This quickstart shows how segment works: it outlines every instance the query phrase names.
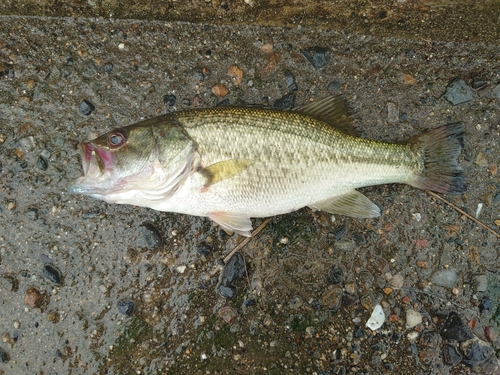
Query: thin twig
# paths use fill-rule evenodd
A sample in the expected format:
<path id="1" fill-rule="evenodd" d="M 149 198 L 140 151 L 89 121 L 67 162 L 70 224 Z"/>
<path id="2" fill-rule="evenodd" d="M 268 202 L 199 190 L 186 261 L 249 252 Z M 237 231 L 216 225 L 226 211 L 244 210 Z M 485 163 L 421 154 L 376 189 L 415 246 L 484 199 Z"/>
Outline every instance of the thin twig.
<path id="1" fill-rule="evenodd" d="M 428 194 L 442 201 L 475 223 L 479 225 L 490 232 L 497 237 L 500 238 L 500 233 L 497 232 L 493 229 L 488 226 L 469 214 L 464 211 L 458 207 L 441 196 L 435 193 L 430 191 L 426 191 Z"/>
<path id="2" fill-rule="evenodd" d="M 251 233 L 251 237 L 247 237 L 234 248 L 223 260 L 223 265 L 227 264 L 234 254 L 246 245 L 253 238 L 270 222 L 272 218 L 267 218 L 264 222 Z M 217 267 L 211 272 L 211 276 L 213 276 L 223 268 L 223 266 L 221 265 L 217 265 Z"/>

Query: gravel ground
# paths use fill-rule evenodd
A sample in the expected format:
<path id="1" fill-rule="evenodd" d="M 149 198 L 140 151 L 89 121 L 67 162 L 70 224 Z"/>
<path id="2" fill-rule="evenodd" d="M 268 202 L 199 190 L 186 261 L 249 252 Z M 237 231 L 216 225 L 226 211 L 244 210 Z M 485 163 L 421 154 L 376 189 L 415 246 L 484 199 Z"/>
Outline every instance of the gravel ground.
<path id="1" fill-rule="evenodd" d="M 354 109 L 357 127 L 365 138 L 402 142 L 424 130 L 450 122 L 464 122 L 467 142 L 460 159 L 470 186 L 465 195 L 446 198 L 473 216 L 482 203 L 479 220 L 498 231 L 500 224 L 499 133 L 500 74 L 498 46 L 384 38 L 305 28 L 273 28 L 94 19 L 0 18 L 0 370 L 4 374 L 157 374 L 162 373 L 251 374 L 494 374 L 499 372 L 500 282 L 498 271 L 499 239 L 428 193 L 401 184 L 363 189 L 363 193 L 384 209 L 381 218 L 360 220 L 305 210 L 275 218 L 227 265 L 221 276 L 209 276 L 220 260 L 242 239 L 219 230 L 209 220 L 128 206 L 110 205 L 94 199 L 69 195 L 66 184 L 83 173 L 75 144 L 115 128 L 173 110 L 243 102 L 286 107 L 340 92 Z M 365 325 L 377 305 L 382 306 L 384 325 L 373 331 Z"/>

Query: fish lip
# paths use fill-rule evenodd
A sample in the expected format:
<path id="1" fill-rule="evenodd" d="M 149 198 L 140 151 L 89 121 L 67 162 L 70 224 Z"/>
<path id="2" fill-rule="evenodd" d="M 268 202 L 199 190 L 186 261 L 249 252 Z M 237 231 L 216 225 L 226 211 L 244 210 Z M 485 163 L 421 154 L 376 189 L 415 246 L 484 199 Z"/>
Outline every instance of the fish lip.
<path id="1" fill-rule="evenodd" d="M 88 142 L 80 142 L 77 146 L 80 152 L 81 161 L 84 175 L 76 179 L 69 184 L 68 188 L 71 193 L 78 194 L 91 194 L 101 190 L 98 185 L 102 184 L 99 181 L 105 172 L 105 162 L 102 157 L 103 152 L 100 152 L 98 148 L 90 141 Z"/>

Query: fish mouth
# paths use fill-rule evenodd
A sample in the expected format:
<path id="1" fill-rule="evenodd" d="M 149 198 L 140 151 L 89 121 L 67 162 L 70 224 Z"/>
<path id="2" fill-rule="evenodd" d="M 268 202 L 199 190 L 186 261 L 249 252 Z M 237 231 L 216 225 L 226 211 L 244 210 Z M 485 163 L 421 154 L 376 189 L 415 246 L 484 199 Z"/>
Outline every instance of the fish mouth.
<path id="1" fill-rule="evenodd" d="M 83 142 L 78 144 L 80 153 L 83 171 L 83 176 L 76 179 L 70 184 L 69 189 L 72 193 L 81 194 L 91 194 L 100 191 L 107 175 L 112 170 L 113 162 L 112 154 L 109 151 L 98 148 L 91 142 Z"/>

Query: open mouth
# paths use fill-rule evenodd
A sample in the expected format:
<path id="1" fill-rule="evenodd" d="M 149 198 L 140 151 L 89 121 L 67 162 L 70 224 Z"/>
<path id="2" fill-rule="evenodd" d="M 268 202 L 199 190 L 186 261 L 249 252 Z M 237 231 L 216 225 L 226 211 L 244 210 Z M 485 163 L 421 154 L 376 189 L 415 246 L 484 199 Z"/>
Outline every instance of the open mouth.
<path id="1" fill-rule="evenodd" d="M 89 142 L 83 142 L 78 145 L 80 149 L 83 171 L 85 176 L 94 176 L 102 174 L 104 170 L 104 163 L 97 149 Z"/>

